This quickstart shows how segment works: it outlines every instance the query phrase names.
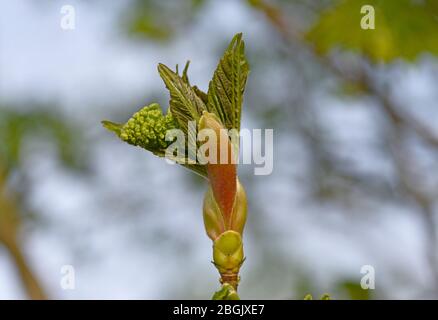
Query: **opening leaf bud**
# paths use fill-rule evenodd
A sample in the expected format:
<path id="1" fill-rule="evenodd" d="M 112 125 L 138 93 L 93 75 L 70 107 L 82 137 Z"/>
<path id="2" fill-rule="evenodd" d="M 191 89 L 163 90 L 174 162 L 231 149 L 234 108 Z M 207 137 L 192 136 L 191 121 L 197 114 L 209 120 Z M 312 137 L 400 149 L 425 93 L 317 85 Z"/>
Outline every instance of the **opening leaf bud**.
<path id="1" fill-rule="evenodd" d="M 216 201 L 211 187 L 208 188 L 204 198 L 203 211 L 204 224 L 208 236 L 214 241 L 224 232 L 228 230 L 232 230 L 237 232 L 242 235 L 246 221 L 247 213 L 247 200 L 244 188 L 237 177 L 236 182 L 237 188 L 232 210 L 229 221 L 226 221 L 224 216 Z"/>
<path id="2" fill-rule="evenodd" d="M 199 130 L 209 129 L 214 131 L 216 137 L 215 141 L 216 145 L 216 158 L 207 163 L 207 170 L 208 176 L 214 197 L 223 215 L 226 225 L 230 225 L 230 221 L 235 198 L 236 196 L 236 179 L 237 175 L 236 168 L 236 163 L 233 152 L 233 148 L 227 131 L 218 118 L 212 113 L 204 111 L 199 122 Z"/>
<path id="3" fill-rule="evenodd" d="M 214 241 L 213 246 L 213 261 L 215 265 L 219 271 L 221 275 L 233 274 L 237 275 L 242 264 L 244 260 L 243 244 L 241 235 L 237 232 L 230 230 L 223 233 Z"/>

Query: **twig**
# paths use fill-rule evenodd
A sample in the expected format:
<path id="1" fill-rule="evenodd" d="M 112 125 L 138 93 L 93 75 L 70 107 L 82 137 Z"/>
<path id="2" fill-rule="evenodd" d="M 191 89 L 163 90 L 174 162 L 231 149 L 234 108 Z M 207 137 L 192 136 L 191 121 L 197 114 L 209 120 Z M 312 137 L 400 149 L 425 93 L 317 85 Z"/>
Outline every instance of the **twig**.
<path id="1" fill-rule="evenodd" d="M 29 266 L 18 242 L 17 237 L 19 226 L 19 220 L 18 209 L 13 197 L 7 193 L 6 186 L 6 175 L 0 166 L 0 244 L 3 244 L 9 253 L 16 266 L 22 284 L 29 298 L 39 300 L 47 299 L 47 297 L 39 282 Z"/>

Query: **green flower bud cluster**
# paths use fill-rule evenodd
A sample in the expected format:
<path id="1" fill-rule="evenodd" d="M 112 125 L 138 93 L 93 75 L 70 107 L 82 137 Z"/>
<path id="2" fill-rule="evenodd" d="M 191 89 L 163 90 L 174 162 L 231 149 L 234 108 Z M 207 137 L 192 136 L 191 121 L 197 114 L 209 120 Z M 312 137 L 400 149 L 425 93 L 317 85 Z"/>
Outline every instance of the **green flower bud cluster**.
<path id="1" fill-rule="evenodd" d="M 166 149 L 172 142 L 165 139 L 167 130 L 179 128 L 173 117 L 169 112 L 164 116 L 161 109 L 157 102 L 150 105 L 143 108 L 132 116 L 124 126 L 123 124 L 119 135 L 121 139 L 130 144 L 144 148 L 153 151 Z"/>

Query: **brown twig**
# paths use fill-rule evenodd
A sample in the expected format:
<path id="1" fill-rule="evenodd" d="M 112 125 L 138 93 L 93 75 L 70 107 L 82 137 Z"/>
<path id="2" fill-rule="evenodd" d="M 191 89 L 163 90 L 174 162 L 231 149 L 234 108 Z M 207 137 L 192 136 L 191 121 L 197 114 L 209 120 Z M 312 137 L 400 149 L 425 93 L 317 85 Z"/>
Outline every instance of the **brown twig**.
<path id="1" fill-rule="evenodd" d="M 6 189 L 6 175 L 0 166 L 0 242 L 9 253 L 17 269 L 22 285 L 30 299 L 40 300 L 47 299 L 47 297 L 25 258 L 18 240 L 18 232 L 20 224 L 19 220 L 18 209 L 13 197 Z"/>

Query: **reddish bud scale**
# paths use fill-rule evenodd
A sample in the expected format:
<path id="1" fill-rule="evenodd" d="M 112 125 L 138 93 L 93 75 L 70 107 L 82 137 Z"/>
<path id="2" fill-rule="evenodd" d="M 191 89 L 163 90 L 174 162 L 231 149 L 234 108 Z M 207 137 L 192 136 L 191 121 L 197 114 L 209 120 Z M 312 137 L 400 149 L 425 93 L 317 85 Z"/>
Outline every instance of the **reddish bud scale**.
<path id="1" fill-rule="evenodd" d="M 236 195 L 236 182 L 237 172 L 236 165 L 233 160 L 234 159 L 233 150 L 230 139 L 226 131 L 218 119 L 212 114 L 205 111 L 200 120 L 200 129 L 211 129 L 215 132 L 217 139 L 217 149 L 215 163 L 207 163 L 207 169 L 208 177 L 213 191 L 214 197 L 220 208 L 225 220 L 226 229 L 230 229 L 231 225 L 231 217 Z"/>
<path id="2" fill-rule="evenodd" d="M 236 194 L 236 170 L 235 165 L 225 165 L 221 164 L 215 165 L 207 165 L 207 170 L 209 179 L 212 187 L 214 196 L 223 214 L 227 230 L 231 228 L 231 216 Z"/>

